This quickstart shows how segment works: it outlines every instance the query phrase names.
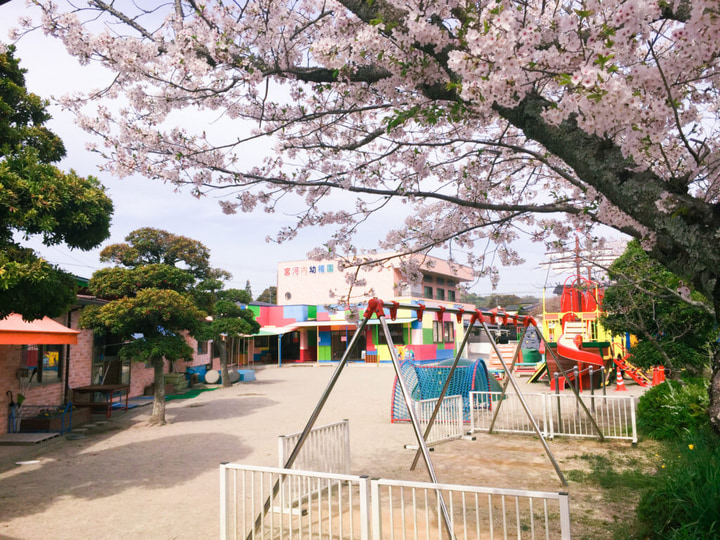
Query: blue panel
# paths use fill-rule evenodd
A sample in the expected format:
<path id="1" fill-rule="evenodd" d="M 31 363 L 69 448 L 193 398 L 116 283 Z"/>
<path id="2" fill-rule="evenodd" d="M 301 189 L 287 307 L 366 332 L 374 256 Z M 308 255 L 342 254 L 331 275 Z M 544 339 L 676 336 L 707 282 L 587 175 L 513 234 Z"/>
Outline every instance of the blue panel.
<path id="1" fill-rule="evenodd" d="M 302 305 L 293 305 L 289 306 L 283 306 L 283 318 L 287 320 L 289 319 L 298 322 L 303 322 L 308 320 L 308 306 Z"/>
<path id="2" fill-rule="evenodd" d="M 331 346 L 331 332 L 329 331 L 319 331 L 318 334 L 318 346 Z"/>
<path id="3" fill-rule="evenodd" d="M 411 324 L 411 329 L 417 330 L 418 329 L 422 329 L 422 320 L 417 319 L 419 320 L 414 320 Z"/>
<path id="4" fill-rule="evenodd" d="M 454 358 L 454 349 L 439 349 L 437 350 L 436 359 L 439 360 L 444 360 L 452 358 Z"/>

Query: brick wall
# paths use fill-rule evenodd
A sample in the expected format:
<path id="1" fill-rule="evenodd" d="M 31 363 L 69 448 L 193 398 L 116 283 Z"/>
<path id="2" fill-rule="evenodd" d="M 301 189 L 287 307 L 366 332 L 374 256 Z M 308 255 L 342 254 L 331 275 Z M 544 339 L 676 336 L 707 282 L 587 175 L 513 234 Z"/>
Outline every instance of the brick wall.
<path id="1" fill-rule="evenodd" d="M 145 364 L 141 362 L 132 362 L 130 370 L 130 397 L 135 397 L 144 395 L 144 388 L 154 383 L 154 369 L 151 367 L 145 367 Z"/>
<path id="2" fill-rule="evenodd" d="M 70 389 L 91 384 L 94 333 L 90 330 L 82 329 L 78 328 L 78 322 L 80 314 L 80 310 L 75 310 L 70 313 L 71 321 L 71 328 L 80 331 L 77 344 L 69 346 L 69 360 L 68 385 Z M 67 318 L 63 319 L 56 319 L 57 322 L 67 325 Z M 72 390 L 67 397 L 68 401 L 72 399 Z"/>

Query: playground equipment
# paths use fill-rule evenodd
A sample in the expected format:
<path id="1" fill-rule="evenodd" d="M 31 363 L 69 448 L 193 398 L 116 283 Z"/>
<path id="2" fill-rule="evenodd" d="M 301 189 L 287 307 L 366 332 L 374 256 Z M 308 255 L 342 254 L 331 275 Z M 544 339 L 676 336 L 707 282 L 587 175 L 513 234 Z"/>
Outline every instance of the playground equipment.
<path id="1" fill-rule="evenodd" d="M 448 360 L 432 364 L 417 364 L 409 360 L 405 360 L 400 365 L 400 369 L 413 399 L 417 401 L 438 398 L 445 382 L 449 376 L 453 362 Z M 459 360 L 454 370 L 447 389 L 446 395 L 450 396 L 459 395 L 463 398 L 463 416 L 465 422 L 470 422 L 470 409 L 469 392 L 474 391 L 490 391 L 490 377 L 485 363 L 481 358 L 475 361 Z M 397 375 L 393 387 L 393 394 L 391 410 L 391 419 L 392 423 L 411 421 L 403 396 Z"/>
<path id="2" fill-rule="evenodd" d="M 603 378 L 603 373 L 612 374 L 614 366 L 619 369 L 641 386 L 651 386 L 652 382 L 643 372 L 629 361 L 630 356 L 622 337 L 611 335 L 600 323 L 604 293 L 599 283 L 576 274 L 566 279 L 561 297 L 559 312 L 546 312 L 544 301 L 543 333 L 550 346 L 556 349 L 558 355 L 547 355 L 545 367 L 541 365 L 531 377 L 531 382 L 539 380 L 547 370 L 552 390 L 556 386 L 554 373 L 560 373 L 558 362 L 569 375 L 561 377 L 557 380 L 563 387 L 568 383 L 576 384 L 580 390 L 597 387 L 607 384 L 608 380 Z M 578 369 L 578 379 L 576 382 L 573 372 L 576 365 Z"/>
<path id="3" fill-rule="evenodd" d="M 597 282 L 576 275 L 566 279 L 560 301 L 560 311 L 555 313 L 544 310 L 543 319 L 543 333 L 551 347 L 555 347 L 557 352 L 557 361 L 554 355 L 546 355 L 547 369 L 552 390 L 555 384 L 554 373 L 561 373 L 557 363 L 562 364 L 563 370 L 571 374 L 559 381 L 561 385 L 574 380 L 573 369 L 576 365 L 579 371 L 578 386 L 580 390 L 598 386 L 602 383 L 601 368 L 607 368 L 613 338 L 599 323 L 604 292 Z M 596 376 L 590 377 L 590 367 Z"/>

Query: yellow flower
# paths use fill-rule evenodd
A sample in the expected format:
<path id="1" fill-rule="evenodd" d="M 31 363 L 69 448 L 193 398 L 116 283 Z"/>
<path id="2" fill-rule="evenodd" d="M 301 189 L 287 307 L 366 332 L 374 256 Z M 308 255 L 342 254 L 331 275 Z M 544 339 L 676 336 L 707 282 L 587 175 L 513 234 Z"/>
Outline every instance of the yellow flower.
<path id="1" fill-rule="evenodd" d="M 662 464 L 661 467 L 662 468 L 664 469 L 666 466 L 665 464 Z"/>
<path id="2" fill-rule="evenodd" d="M 691 451 L 692 450 L 694 449 L 694 445 L 693 444 L 689 444 L 688 447 Z"/>

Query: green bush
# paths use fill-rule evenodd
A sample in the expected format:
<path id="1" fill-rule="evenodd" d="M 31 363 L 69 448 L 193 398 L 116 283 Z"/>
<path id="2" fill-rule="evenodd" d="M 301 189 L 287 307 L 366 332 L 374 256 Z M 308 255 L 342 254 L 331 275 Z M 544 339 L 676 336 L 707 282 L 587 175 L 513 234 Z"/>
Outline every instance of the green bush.
<path id="1" fill-rule="evenodd" d="M 637 421 L 640 432 L 648 438 L 671 441 L 684 440 L 691 434 L 705 428 L 710 423 L 706 411 L 708 404 L 708 380 L 703 378 L 689 378 L 682 381 L 669 381 L 654 387 L 641 396 L 638 402 L 638 416 Z"/>
<path id="2" fill-rule="evenodd" d="M 650 488 L 643 495 L 637 508 L 638 517 L 644 527 L 642 538 L 677 540 L 715 538 L 720 537 L 720 440 L 708 427 L 689 435 L 683 443 L 667 443 L 661 455 L 657 455 L 658 474 L 650 483 Z"/>

